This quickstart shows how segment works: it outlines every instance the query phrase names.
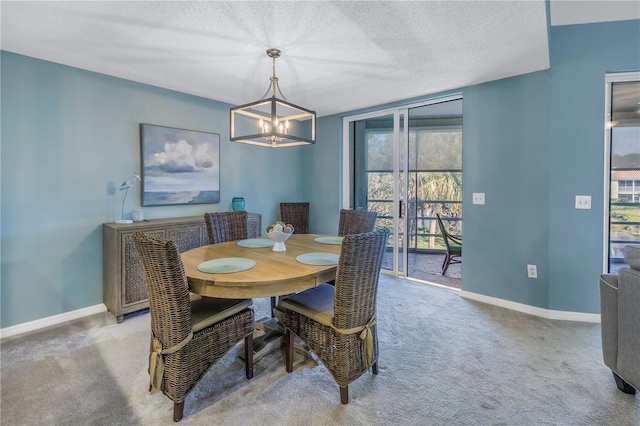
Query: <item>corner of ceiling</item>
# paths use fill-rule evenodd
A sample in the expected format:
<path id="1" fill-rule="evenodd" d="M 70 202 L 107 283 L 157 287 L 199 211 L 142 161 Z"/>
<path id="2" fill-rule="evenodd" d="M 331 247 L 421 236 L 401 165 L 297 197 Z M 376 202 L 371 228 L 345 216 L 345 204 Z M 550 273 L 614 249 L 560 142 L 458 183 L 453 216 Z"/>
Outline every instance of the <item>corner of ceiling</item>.
<path id="1" fill-rule="evenodd" d="M 545 0 L 546 23 L 547 23 L 546 27 L 547 31 L 546 30 L 547 36 L 547 69 L 551 67 L 550 53 L 551 51 L 551 25 L 552 27 L 551 20 L 551 0 Z"/>

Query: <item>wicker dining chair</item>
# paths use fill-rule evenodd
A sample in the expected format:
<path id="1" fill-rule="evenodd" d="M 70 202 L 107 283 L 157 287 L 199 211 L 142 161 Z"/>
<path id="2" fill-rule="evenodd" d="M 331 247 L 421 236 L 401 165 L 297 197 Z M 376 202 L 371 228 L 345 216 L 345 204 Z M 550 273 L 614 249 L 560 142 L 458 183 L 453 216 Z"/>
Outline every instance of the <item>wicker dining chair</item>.
<path id="1" fill-rule="evenodd" d="M 446 249 L 445 258 L 442 265 L 442 271 L 441 275 L 445 275 L 446 272 L 450 264 L 457 264 L 462 262 L 462 239 L 454 236 L 448 232 L 439 214 L 436 212 L 436 216 L 439 227 L 443 237 Z"/>
<path id="2" fill-rule="evenodd" d="M 370 232 L 374 230 L 375 224 L 377 217 L 377 212 L 370 211 L 354 210 L 341 209 L 340 214 L 338 232 L 339 237 L 351 234 L 357 234 Z"/>
<path id="3" fill-rule="evenodd" d="M 152 394 L 160 391 L 174 402 L 173 421 L 180 421 L 183 415 L 185 399 L 210 368 L 239 342 L 244 339 L 245 369 L 247 379 L 253 378 L 253 335 L 255 320 L 250 300 L 203 298 L 191 301 L 189 297 L 188 284 L 180 256 L 174 240 L 156 238 L 137 231 L 132 237 L 142 266 L 149 298 L 149 309 L 151 320 L 151 338 L 149 364 L 150 390 Z"/>
<path id="4" fill-rule="evenodd" d="M 294 228 L 294 232 L 297 234 L 308 234 L 309 210 L 309 202 L 281 202 L 280 204 L 281 220 L 287 224 L 292 224 Z"/>
<path id="5" fill-rule="evenodd" d="M 384 228 L 368 233 L 347 235 L 343 240 L 337 271 L 335 287 L 326 283 L 308 290 L 281 299 L 276 309 L 276 316 L 285 328 L 285 352 L 286 372 L 293 371 L 293 333 L 305 342 L 330 372 L 340 387 L 341 402 L 346 405 L 349 399 L 348 392 L 348 385 L 371 368 L 374 374 L 378 374 L 378 347 L 376 319 L 376 304 L 379 275 L 383 255 L 390 232 Z"/>
<path id="6" fill-rule="evenodd" d="M 248 239 L 247 222 L 247 212 L 243 211 L 205 213 L 204 218 L 209 238 L 209 244 L 215 244 L 230 241 Z"/>
<path id="7" fill-rule="evenodd" d="M 243 210 L 244 211 L 204 213 L 204 218 L 209 238 L 210 244 L 216 244 L 231 241 L 248 239 L 247 212 Z M 276 306 L 277 298 L 271 296 L 271 306 L 272 310 Z"/>

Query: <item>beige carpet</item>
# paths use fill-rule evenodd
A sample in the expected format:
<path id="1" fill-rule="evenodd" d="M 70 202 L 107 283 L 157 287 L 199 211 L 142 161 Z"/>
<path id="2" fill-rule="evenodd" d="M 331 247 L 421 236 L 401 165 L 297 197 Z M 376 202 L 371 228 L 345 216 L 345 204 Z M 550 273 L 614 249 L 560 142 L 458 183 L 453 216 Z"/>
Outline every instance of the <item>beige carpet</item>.
<path id="1" fill-rule="evenodd" d="M 276 352 L 262 359 L 256 366 L 253 380 L 245 380 L 242 362 L 237 361 L 238 347 L 214 366 L 187 399 L 183 424 L 212 425 L 599 425 L 638 426 L 640 422 L 640 396 L 629 396 L 617 390 L 611 373 L 602 362 L 599 324 L 551 321 L 462 299 L 455 292 L 382 276 L 379 293 L 380 375 L 363 375 L 350 386 L 351 403 L 340 405 L 338 387 L 325 369 L 299 357 L 291 374 L 285 373 L 283 353 Z M 1 342 L 1 387 L 0 418 L 2 425 L 172 425 L 172 404 L 163 394 L 149 395 L 147 370 L 149 314 L 133 316 L 118 325 L 109 313 L 27 336 Z M 269 299 L 254 300 L 258 318 L 267 314 Z"/>

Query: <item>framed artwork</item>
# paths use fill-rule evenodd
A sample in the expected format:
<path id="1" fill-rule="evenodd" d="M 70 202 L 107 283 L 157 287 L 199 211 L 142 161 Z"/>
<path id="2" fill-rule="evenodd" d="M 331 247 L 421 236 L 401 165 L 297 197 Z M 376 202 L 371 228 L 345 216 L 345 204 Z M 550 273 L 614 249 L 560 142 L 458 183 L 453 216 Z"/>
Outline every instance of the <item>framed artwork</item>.
<path id="1" fill-rule="evenodd" d="M 219 160 L 220 134 L 166 127 L 141 123 L 140 127 L 142 170 L 142 206 L 151 206 L 220 203 L 220 187 Z"/>

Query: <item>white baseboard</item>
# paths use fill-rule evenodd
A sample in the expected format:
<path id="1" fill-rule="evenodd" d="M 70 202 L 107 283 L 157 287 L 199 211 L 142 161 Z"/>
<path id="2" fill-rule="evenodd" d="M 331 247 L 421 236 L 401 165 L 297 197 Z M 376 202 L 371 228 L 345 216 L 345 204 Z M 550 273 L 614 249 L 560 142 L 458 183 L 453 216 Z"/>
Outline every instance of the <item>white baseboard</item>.
<path id="1" fill-rule="evenodd" d="M 459 294 L 464 298 L 477 301 L 536 316 L 548 319 L 583 322 L 600 323 L 600 314 L 585 313 L 577 312 L 550 310 L 501 299 L 462 290 Z"/>
<path id="2" fill-rule="evenodd" d="M 103 303 L 96 305 L 72 311 L 44 318 L 20 324 L 13 326 L 0 329 L 0 339 L 44 328 L 98 313 L 104 312 L 108 309 Z"/>

